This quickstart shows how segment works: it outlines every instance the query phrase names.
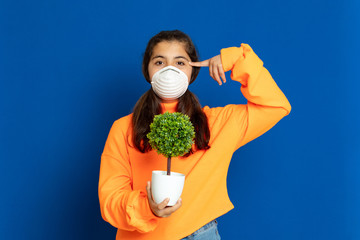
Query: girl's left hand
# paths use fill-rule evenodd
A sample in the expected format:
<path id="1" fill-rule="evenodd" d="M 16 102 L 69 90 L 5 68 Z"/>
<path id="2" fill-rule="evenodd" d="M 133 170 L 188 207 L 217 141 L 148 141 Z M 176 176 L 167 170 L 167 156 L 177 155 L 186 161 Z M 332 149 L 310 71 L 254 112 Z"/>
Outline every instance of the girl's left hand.
<path id="1" fill-rule="evenodd" d="M 222 85 L 222 81 L 223 81 L 224 84 L 226 81 L 225 72 L 224 72 L 222 64 L 220 55 L 218 55 L 214 57 L 203 61 L 201 62 L 189 62 L 190 65 L 196 67 L 209 67 L 209 72 L 211 77 L 219 83 L 219 85 Z"/>

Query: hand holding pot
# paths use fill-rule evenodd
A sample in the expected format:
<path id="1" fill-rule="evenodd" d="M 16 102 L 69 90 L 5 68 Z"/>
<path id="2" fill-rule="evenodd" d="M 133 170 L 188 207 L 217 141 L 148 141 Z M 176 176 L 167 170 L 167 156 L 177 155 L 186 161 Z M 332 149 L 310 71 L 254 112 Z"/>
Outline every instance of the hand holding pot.
<path id="1" fill-rule="evenodd" d="M 170 215 L 181 207 L 182 203 L 181 199 L 178 200 L 175 205 L 171 207 L 167 207 L 167 205 L 170 199 L 168 198 L 166 199 L 162 202 L 158 204 L 156 204 L 152 197 L 150 182 L 148 182 L 146 187 L 149 204 L 152 211 L 156 216 L 161 217 L 169 217 Z"/>

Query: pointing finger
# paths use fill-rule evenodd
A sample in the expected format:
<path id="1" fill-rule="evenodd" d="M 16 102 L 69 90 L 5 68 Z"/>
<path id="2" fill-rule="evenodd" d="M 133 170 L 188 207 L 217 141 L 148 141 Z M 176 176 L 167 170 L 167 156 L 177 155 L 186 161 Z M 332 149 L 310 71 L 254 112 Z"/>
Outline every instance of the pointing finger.
<path id="1" fill-rule="evenodd" d="M 196 67 L 208 67 L 209 65 L 209 60 L 210 59 L 199 62 L 189 62 L 190 65 Z"/>

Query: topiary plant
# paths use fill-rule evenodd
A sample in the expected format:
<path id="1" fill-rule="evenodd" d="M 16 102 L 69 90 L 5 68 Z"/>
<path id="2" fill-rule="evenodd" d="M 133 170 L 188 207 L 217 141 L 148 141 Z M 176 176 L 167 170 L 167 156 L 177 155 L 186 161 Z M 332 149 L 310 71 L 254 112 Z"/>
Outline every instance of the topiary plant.
<path id="1" fill-rule="evenodd" d="M 150 132 L 146 135 L 152 148 L 157 151 L 157 153 L 161 154 L 168 158 L 167 165 L 167 175 L 170 175 L 171 165 L 171 157 L 175 157 L 182 156 L 190 151 L 191 147 L 194 142 L 195 133 L 194 128 L 188 116 L 184 114 L 177 112 L 173 113 L 165 112 L 167 113 L 156 115 L 153 120 L 154 121 L 150 125 Z"/>

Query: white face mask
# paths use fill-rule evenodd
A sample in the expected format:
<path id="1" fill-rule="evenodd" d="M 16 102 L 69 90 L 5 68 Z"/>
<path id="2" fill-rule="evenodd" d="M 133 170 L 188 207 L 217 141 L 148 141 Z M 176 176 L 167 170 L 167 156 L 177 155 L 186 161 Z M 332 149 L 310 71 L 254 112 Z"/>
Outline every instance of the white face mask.
<path id="1" fill-rule="evenodd" d="M 186 91 L 188 87 L 188 78 L 186 74 L 177 68 L 172 66 L 168 66 L 158 71 L 153 75 L 151 84 L 152 88 L 156 95 L 165 100 L 174 100 L 182 96 Z"/>

